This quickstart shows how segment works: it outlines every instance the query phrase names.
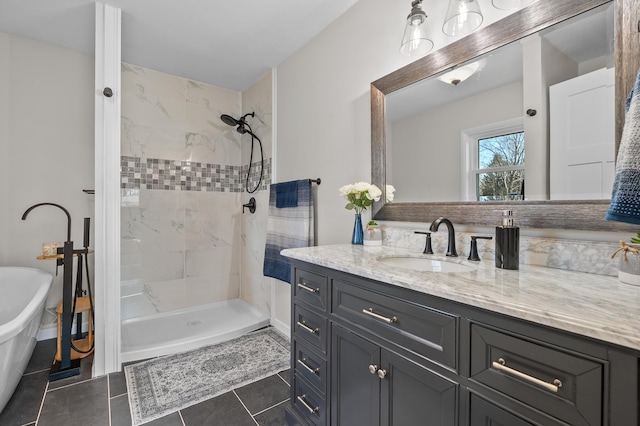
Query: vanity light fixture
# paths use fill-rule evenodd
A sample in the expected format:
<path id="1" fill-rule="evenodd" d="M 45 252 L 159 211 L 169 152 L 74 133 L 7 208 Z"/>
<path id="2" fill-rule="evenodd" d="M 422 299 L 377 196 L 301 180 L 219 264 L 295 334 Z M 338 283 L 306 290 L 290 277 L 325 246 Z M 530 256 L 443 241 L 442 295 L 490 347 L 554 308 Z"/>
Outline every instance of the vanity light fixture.
<path id="1" fill-rule="evenodd" d="M 533 2 L 535 0 L 492 0 L 492 3 L 495 8 L 503 10 L 510 10 L 519 9 Z"/>
<path id="2" fill-rule="evenodd" d="M 461 36 L 469 34 L 478 28 L 483 23 L 483 17 L 478 0 L 449 0 L 449 4 L 444 23 L 442 29 L 445 34 L 451 36 Z"/>
<path id="3" fill-rule="evenodd" d="M 401 43 L 400 52 L 406 56 L 421 56 L 430 52 L 434 46 L 427 19 L 428 17 L 422 8 L 422 0 L 413 0 L 411 4 L 412 8 L 410 13 L 407 17 L 405 29 Z M 464 36 L 476 30 L 483 23 L 483 16 L 478 1 L 480 0 L 449 0 L 447 12 L 442 29 L 445 34 L 451 36 Z M 510 0 L 515 2 L 526 2 L 532 0 Z M 497 2 L 507 2 L 508 0 L 493 0 Z"/>
<path id="4" fill-rule="evenodd" d="M 422 0 L 414 0 L 411 4 L 412 8 L 410 14 L 408 15 L 404 33 L 401 44 L 400 53 L 406 56 L 421 56 L 430 52 L 434 45 L 431 37 L 426 15 L 421 6 Z"/>
<path id="5" fill-rule="evenodd" d="M 467 79 L 482 69 L 484 65 L 484 59 L 456 68 L 449 72 L 437 77 L 442 82 L 456 86 L 460 83 Z"/>

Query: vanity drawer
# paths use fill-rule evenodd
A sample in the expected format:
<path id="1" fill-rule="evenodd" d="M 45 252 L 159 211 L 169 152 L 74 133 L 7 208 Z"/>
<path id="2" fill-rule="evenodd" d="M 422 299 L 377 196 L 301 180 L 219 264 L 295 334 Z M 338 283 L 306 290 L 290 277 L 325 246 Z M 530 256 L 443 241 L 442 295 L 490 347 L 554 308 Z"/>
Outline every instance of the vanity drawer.
<path id="1" fill-rule="evenodd" d="M 327 376 L 327 362 L 325 357 L 298 341 L 294 341 L 294 362 L 295 374 L 303 377 L 310 383 L 316 387 L 322 394 L 326 393 Z"/>
<path id="2" fill-rule="evenodd" d="M 317 307 L 325 313 L 327 309 L 328 289 L 326 276 L 321 275 L 304 270 L 295 268 L 294 287 L 293 291 L 296 301 L 302 301 L 308 304 Z"/>
<path id="3" fill-rule="evenodd" d="M 302 307 L 297 304 L 294 307 L 294 317 L 292 323 L 294 327 L 294 334 L 296 340 L 300 339 L 316 348 L 326 355 L 327 348 L 328 328 L 328 320 L 320 315 Z"/>
<path id="4" fill-rule="evenodd" d="M 471 380 L 476 381 L 572 425 L 602 425 L 603 419 L 604 361 L 598 362 L 560 348 L 546 345 L 518 336 L 473 324 L 471 328 Z"/>
<path id="5" fill-rule="evenodd" d="M 469 426 L 507 425 L 510 426 L 529 426 L 541 424 L 545 426 L 566 426 L 566 423 L 555 420 L 545 415 L 537 413 L 540 417 L 535 420 L 527 417 L 522 417 L 491 403 L 472 393 L 470 397 L 469 422 Z"/>
<path id="6" fill-rule="evenodd" d="M 304 419 L 314 425 L 326 425 L 327 419 L 327 411 L 326 400 L 319 394 L 307 383 L 296 375 L 294 377 L 294 391 L 292 403 L 298 413 L 304 417 Z"/>
<path id="7" fill-rule="evenodd" d="M 362 326 L 367 329 L 396 344 L 431 360 L 453 369 L 457 369 L 457 317 L 452 315 L 404 300 L 380 294 L 349 283 L 333 280 L 332 313 Z"/>

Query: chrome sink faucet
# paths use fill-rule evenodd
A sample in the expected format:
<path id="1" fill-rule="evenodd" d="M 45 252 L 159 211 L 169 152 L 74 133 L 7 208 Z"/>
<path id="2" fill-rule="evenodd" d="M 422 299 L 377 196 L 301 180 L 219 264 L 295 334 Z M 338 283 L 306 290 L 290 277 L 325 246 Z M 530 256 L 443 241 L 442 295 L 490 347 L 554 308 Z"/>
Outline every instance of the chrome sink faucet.
<path id="1" fill-rule="evenodd" d="M 440 217 L 432 222 L 430 229 L 431 232 L 437 232 L 439 227 L 442 222 L 447 226 L 448 236 L 448 244 L 446 256 L 452 257 L 456 257 L 458 256 L 456 248 L 455 235 L 455 231 L 452 222 L 444 217 Z"/>

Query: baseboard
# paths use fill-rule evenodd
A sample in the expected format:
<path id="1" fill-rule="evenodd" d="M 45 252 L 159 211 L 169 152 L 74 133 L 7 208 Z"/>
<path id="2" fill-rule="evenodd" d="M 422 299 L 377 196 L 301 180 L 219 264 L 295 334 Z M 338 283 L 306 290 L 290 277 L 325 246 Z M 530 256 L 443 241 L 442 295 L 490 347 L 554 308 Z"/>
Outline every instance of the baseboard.
<path id="1" fill-rule="evenodd" d="M 286 336 L 290 336 L 290 325 L 283 322 L 277 319 L 273 318 L 271 318 L 271 325 L 277 330 Z"/>
<path id="2" fill-rule="evenodd" d="M 46 340 L 57 338 L 57 324 L 49 324 L 46 326 L 40 328 L 36 337 L 37 341 Z M 84 322 L 82 325 L 82 330 L 88 330 L 88 322 Z M 72 327 L 72 336 L 76 331 L 76 323 Z"/>

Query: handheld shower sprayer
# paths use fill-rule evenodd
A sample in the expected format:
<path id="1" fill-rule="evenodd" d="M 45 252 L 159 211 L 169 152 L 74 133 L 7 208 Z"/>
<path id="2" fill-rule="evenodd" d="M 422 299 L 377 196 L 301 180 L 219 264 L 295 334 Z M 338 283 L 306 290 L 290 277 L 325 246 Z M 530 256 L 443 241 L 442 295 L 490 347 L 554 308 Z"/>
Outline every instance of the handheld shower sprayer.
<path id="1" fill-rule="evenodd" d="M 248 117 L 255 117 L 255 112 L 251 112 L 241 116 L 238 120 L 227 114 L 222 114 L 220 117 L 223 122 L 228 125 L 233 127 L 237 126 L 236 131 L 241 134 L 245 134 L 248 133 L 251 137 L 252 143 L 249 163 L 245 183 L 245 188 L 248 193 L 253 193 L 257 191 L 262 183 L 264 171 L 264 155 L 261 140 L 253 132 L 250 125 L 244 120 Z M 249 178 L 253 161 L 254 140 L 258 141 L 260 147 L 261 159 L 261 168 L 259 180 L 256 186 L 251 191 L 249 188 Z"/>

